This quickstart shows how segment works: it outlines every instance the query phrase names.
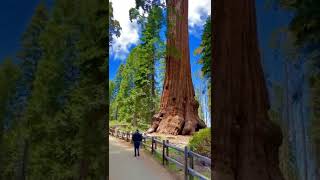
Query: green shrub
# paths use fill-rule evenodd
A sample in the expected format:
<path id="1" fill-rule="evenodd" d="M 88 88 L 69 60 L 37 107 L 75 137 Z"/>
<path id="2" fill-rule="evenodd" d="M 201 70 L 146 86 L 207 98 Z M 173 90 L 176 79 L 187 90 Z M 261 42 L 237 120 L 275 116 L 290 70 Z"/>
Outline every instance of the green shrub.
<path id="1" fill-rule="evenodd" d="M 200 131 L 195 133 L 189 142 L 189 144 L 188 146 L 195 152 L 204 156 L 211 158 L 211 128 L 204 128 L 206 129 L 201 129 Z"/>
<path id="2" fill-rule="evenodd" d="M 134 130 L 138 129 L 142 132 L 146 131 L 149 127 L 150 125 L 148 124 L 138 123 L 138 127 L 132 126 L 133 125 L 129 122 L 121 121 L 116 121 L 112 120 L 114 121 L 109 121 L 109 127 L 112 128 L 117 127 L 119 130 L 124 131 L 136 131 Z"/>

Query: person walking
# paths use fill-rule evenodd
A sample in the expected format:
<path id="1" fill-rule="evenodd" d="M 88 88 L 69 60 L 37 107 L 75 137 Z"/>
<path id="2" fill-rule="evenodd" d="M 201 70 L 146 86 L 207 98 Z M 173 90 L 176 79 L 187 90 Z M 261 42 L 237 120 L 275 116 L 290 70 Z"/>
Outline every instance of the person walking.
<path id="1" fill-rule="evenodd" d="M 135 130 L 137 131 L 132 135 L 132 139 L 134 146 L 134 152 L 135 158 L 138 153 L 138 157 L 140 155 L 139 152 L 140 144 L 142 140 L 142 134 L 139 133 L 139 130 Z"/>

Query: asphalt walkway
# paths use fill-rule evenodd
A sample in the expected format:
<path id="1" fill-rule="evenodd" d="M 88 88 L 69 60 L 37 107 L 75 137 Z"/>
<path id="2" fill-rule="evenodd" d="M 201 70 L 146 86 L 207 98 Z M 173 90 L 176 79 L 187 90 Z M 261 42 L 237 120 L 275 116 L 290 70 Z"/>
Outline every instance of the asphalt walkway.
<path id="1" fill-rule="evenodd" d="M 134 157 L 134 153 L 132 145 L 123 141 L 115 138 L 116 137 L 109 136 L 109 179 L 112 180 L 175 180 L 176 178 L 172 175 L 159 163 L 149 155 L 144 153 L 143 151 L 140 151 L 140 156 Z"/>

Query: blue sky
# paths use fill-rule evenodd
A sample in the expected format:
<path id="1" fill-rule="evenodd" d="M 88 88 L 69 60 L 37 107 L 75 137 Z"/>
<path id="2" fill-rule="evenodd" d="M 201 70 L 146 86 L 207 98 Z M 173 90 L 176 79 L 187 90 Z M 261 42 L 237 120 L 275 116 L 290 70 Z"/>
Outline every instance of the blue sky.
<path id="1" fill-rule="evenodd" d="M 269 77 L 272 80 L 280 81 L 282 74 L 282 66 L 281 57 L 275 57 L 274 50 L 270 46 L 271 37 L 273 33 L 281 28 L 287 27 L 293 16 L 292 12 L 286 11 L 275 6 L 268 8 L 265 1 L 257 0 L 256 8 L 257 16 L 257 21 L 258 35 L 261 57 L 262 63 L 264 67 L 265 72 Z"/>
<path id="2" fill-rule="evenodd" d="M 2 0 L 0 8 L 0 37 L 1 41 L 0 46 L 0 61 L 4 59 L 5 57 L 10 56 L 14 56 L 20 45 L 19 43 L 21 36 L 27 25 L 39 0 L 30 0 L 26 1 L 16 0 Z"/>
<path id="3" fill-rule="evenodd" d="M 40 1 L 41 0 L 1 0 L 0 13 L 0 52 L 0 62 L 6 57 L 10 56 L 14 58 L 18 49 L 20 48 L 20 39 L 22 34 L 25 30 L 32 17 L 34 10 Z M 51 4 L 53 0 L 44 0 L 49 4 Z"/>

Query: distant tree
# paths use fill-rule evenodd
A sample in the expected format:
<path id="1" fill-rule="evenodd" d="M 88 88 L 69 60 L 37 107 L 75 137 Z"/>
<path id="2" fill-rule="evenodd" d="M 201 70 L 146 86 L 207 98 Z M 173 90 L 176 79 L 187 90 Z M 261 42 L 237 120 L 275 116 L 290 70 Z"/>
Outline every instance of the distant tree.
<path id="1" fill-rule="evenodd" d="M 49 14 L 47 9 L 43 3 L 40 3 L 35 10 L 34 14 L 31 19 L 31 21 L 26 30 L 23 34 L 22 37 L 21 43 L 22 47 L 21 51 L 19 51 L 18 56 L 22 61 L 23 75 L 23 80 L 27 90 L 28 94 L 29 94 L 32 88 L 32 82 L 33 82 L 37 66 L 38 63 L 43 53 L 43 50 L 40 44 L 40 37 L 46 26 L 49 19 Z"/>
<path id="2" fill-rule="evenodd" d="M 160 1 L 144 1 L 136 0 L 136 7 L 129 10 L 130 22 L 135 20 L 141 25 L 142 29 L 141 44 L 141 48 L 144 48 L 146 51 L 148 61 L 144 61 L 148 64 L 148 69 L 150 70 L 149 74 L 147 78 L 150 80 L 151 86 L 151 94 L 152 98 L 156 99 L 156 69 L 155 67 L 157 62 L 163 57 L 164 53 L 164 44 L 160 37 L 160 33 L 161 29 L 165 22 L 164 23 L 163 11 L 163 7 Z M 154 103 L 152 112 L 154 115 L 156 107 Z M 141 13 L 139 12 L 139 8 L 142 8 L 143 12 Z M 149 15 L 146 17 L 146 13 Z"/>
<path id="3" fill-rule="evenodd" d="M 118 37 L 120 36 L 121 27 L 119 22 L 118 21 L 114 19 L 113 12 L 112 2 L 109 2 L 108 10 L 109 14 L 108 13 L 109 21 L 109 35 L 108 33 L 109 39 L 109 46 L 111 46 L 113 41 L 113 36 Z"/>
<path id="4" fill-rule="evenodd" d="M 15 64 L 13 63 L 11 59 L 5 59 L 0 65 L 0 121 L 0 150 L 1 148 L 0 155 L 0 179 L 6 179 L 10 177 L 8 175 L 12 174 L 12 169 L 8 169 L 8 165 L 10 162 L 10 157 L 7 156 L 10 145 L 5 139 L 6 134 L 7 136 L 8 126 L 8 122 L 10 107 L 10 101 L 14 95 L 17 84 L 17 80 L 18 80 L 21 73 L 19 67 Z"/>
<path id="5" fill-rule="evenodd" d="M 205 25 L 204 26 L 203 34 L 202 35 L 200 47 L 196 50 L 196 54 L 200 54 L 201 55 L 201 59 L 199 61 L 200 64 L 202 64 L 202 68 L 201 69 L 204 75 L 204 77 L 210 80 L 211 78 L 211 71 L 212 53 L 212 49 L 211 45 L 212 41 L 211 20 L 211 16 L 209 16 L 206 21 Z"/>
<path id="6" fill-rule="evenodd" d="M 209 111 L 211 109 L 211 74 L 212 54 L 212 49 L 211 45 L 212 41 L 211 20 L 211 16 L 209 16 L 206 21 L 201 39 L 201 43 L 200 46 L 196 49 L 194 53 L 198 55 L 201 55 L 199 60 L 198 63 L 202 65 L 201 70 L 203 77 L 205 81 L 210 83 L 208 83 L 206 92 L 207 92 L 208 99 L 208 103 L 206 103 L 208 107 Z"/>

